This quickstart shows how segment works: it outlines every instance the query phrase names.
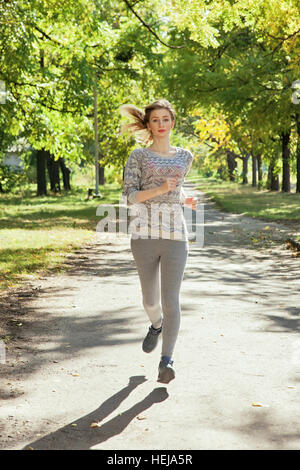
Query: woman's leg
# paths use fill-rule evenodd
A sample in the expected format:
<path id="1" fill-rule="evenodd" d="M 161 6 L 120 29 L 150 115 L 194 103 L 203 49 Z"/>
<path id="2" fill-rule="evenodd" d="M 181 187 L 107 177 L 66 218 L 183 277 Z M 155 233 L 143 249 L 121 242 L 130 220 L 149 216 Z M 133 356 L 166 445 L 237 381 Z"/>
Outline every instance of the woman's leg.
<path id="1" fill-rule="evenodd" d="M 188 254 L 188 247 L 187 242 L 164 239 L 162 239 L 160 252 L 161 256 L 161 301 L 163 313 L 162 348 L 162 356 L 172 357 L 179 330 L 181 313 L 180 302 L 180 289 L 183 277 Z"/>
<path id="2" fill-rule="evenodd" d="M 151 323 L 154 328 L 160 328 L 162 321 L 162 316 L 160 302 L 159 271 L 159 263 L 160 257 L 157 249 L 159 240 L 155 239 L 135 239 L 131 238 L 131 248 L 138 272 L 142 291 L 143 305 Z"/>

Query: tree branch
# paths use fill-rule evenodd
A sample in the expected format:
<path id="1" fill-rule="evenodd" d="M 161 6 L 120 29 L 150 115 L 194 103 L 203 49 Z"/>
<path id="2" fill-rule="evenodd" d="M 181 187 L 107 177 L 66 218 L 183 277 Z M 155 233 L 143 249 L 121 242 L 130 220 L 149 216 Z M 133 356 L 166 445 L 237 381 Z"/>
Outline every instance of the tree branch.
<path id="1" fill-rule="evenodd" d="M 132 12 L 139 20 L 143 25 L 151 34 L 155 36 L 158 41 L 165 46 L 172 49 L 180 49 L 186 47 L 185 45 L 177 46 L 170 45 L 164 42 L 151 27 L 151 26 L 144 21 L 133 8 L 129 3 L 127 0 L 124 0 L 124 1 L 127 6 Z"/>
<path id="2" fill-rule="evenodd" d="M 295 36 L 299 33 L 300 33 L 300 29 L 298 29 L 298 30 L 284 38 L 282 37 L 276 37 L 267 32 L 266 32 L 268 36 L 272 38 L 272 39 L 281 40 L 279 41 L 284 42 Z"/>
<path id="3" fill-rule="evenodd" d="M 30 26 L 31 26 L 35 29 L 41 34 L 42 34 L 43 37 L 53 42 L 58 45 L 63 46 L 65 45 L 61 43 L 55 39 L 54 39 L 51 37 L 37 26 L 34 24 L 30 24 Z"/>

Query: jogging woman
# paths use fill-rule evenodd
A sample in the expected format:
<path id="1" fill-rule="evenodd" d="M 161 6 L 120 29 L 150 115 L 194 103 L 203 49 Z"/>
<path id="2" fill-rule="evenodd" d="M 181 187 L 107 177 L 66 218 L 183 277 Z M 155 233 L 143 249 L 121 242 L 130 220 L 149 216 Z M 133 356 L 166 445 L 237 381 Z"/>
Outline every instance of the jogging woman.
<path id="1" fill-rule="evenodd" d="M 124 128 L 141 137 L 144 145 L 151 145 L 133 150 L 129 156 L 125 168 L 122 195 L 127 197 L 127 205 L 131 206 L 137 215 L 131 223 L 131 248 L 139 276 L 142 293 L 143 305 L 151 324 L 142 345 L 143 351 L 149 354 L 156 347 L 160 334 L 162 334 L 162 348 L 158 371 L 158 382 L 168 383 L 176 377 L 172 358 L 179 330 L 181 313 L 179 298 L 179 294 L 189 250 L 187 227 L 183 215 L 182 204 L 190 205 L 194 210 L 197 203 L 197 198 L 186 198 L 182 188 L 185 177 L 189 171 L 193 160 L 193 154 L 188 150 L 170 145 L 170 135 L 175 123 L 175 113 L 170 103 L 163 99 L 146 106 L 144 111 L 132 105 L 124 105 L 121 109 L 134 120 Z M 161 287 L 159 283 L 159 268 L 160 273 Z"/>

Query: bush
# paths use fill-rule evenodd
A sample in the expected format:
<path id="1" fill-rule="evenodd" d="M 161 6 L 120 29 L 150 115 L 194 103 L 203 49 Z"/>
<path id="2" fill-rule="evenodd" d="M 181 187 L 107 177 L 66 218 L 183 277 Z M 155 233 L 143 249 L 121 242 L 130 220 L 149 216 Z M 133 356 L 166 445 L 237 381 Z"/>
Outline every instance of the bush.
<path id="1" fill-rule="evenodd" d="M 16 166 L 12 166 L 1 163 L 0 164 L 0 192 L 6 193 L 9 192 L 14 188 L 24 182 L 25 178 L 25 175 L 22 169 Z"/>

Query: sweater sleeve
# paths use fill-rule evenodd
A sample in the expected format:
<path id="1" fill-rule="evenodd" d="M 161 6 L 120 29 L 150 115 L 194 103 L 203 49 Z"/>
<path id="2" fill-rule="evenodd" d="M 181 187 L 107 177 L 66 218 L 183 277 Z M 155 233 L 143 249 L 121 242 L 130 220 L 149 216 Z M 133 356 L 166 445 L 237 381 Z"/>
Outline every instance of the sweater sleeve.
<path id="1" fill-rule="evenodd" d="M 122 195 L 127 197 L 129 204 L 133 204 L 137 203 L 137 193 L 141 187 L 141 172 L 139 155 L 137 151 L 132 151 L 126 163 L 125 167 L 123 184 Z"/>
<path id="2" fill-rule="evenodd" d="M 186 177 L 189 172 L 192 165 L 192 164 L 194 157 L 192 153 L 188 150 L 187 149 L 188 154 L 187 163 L 186 165 L 184 177 Z"/>

